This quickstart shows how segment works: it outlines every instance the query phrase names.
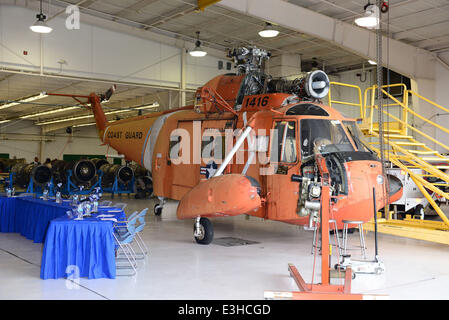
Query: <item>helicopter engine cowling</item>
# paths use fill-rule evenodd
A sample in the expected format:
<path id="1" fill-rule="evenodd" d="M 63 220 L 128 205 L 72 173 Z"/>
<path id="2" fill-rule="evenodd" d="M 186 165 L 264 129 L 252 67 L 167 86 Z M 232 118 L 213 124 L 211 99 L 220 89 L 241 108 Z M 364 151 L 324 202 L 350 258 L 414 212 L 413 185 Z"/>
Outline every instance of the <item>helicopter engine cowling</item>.
<path id="1" fill-rule="evenodd" d="M 305 77 L 297 78 L 293 80 L 279 79 L 273 79 L 268 82 L 268 93 L 289 93 L 297 95 L 301 99 L 307 98 L 311 98 L 317 100 L 324 98 L 328 94 L 329 90 L 330 83 L 329 79 L 327 75 L 324 71 L 316 70 L 308 73 Z"/>

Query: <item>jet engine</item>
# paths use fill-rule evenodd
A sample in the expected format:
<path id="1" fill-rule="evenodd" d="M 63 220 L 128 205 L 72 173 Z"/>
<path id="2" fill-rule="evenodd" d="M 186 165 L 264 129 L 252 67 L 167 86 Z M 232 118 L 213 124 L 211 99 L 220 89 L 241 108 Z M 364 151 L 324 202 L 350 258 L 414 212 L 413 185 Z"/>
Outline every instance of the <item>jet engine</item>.
<path id="1" fill-rule="evenodd" d="M 91 160 L 95 165 L 97 171 L 100 170 L 101 166 L 106 165 L 104 164 L 109 164 L 109 162 L 105 159 L 97 158 L 93 158 L 95 159 L 91 159 Z"/>
<path id="2" fill-rule="evenodd" d="M 148 170 L 147 170 L 143 167 L 136 164 L 129 165 L 133 170 L 136 182 L 135 185 L 135 194 L 136 192 L 135 198 L 138 199 L 142 199 L 147 198 L 148 195 L 151 196 L 153 192 L 153 186 L 152 179 L 150 175 Z"/>
<path id="3" fill-rule="evenodd" d="M 117 178 L 118 182 L 126 185 L 131 181 L 134 175 L 132 168 L 128 166 L 124 166 L 117 164 L 108 164 L 101 165 L 100 169 L 103 173 L 102 182 L 104 186 L 111 186 L 114 182 L 115 178 Z"/>
<path id="4" fill-rule="evenodd" d="M 61 183 L 66 184 L 67 180 L 68 170 L 72 170 L 71 181 L 78 186 L 87 186 L 93 183 L 97 176 L 97 172 L 95 164 L 91 160 L 83 159 L 82 160 L 66 162 L 61 160 L 56 160 L 52 162 L 52 168 L 54 179 L 54 184 Z"/>
<path id="5" fill-rule="evenodd" d="M 14 165 L 11 169 L 11 171 L 14 175 L 14 182 L 18 187 L 26 188 L 30 182 L 32 180 L 35 185 L 44 186 L 51 181 L 52 174 L 51 169 L 44 165 L 30 164 L 21 164 L 19 163 Z"/>
<path id="6" fill-rule="evenodd" d="M 26 160 L 23 158 L 19 159 L 0 159 L 0 172 L 10 172 L 12 168 L 15 164 L 26 164 Z"/>
<path id="7" fill-rule="evenodd" d="M 276 93 L 278 92 L 295 94 L 302 99 L 312 98 L 313 99 L 322 99 L 328 94 L 329 90 L 330 83 L 329 79 L 327 75 L 324 71 L 318 70 L 310 72 L 304 77 L 297 78 L 293 80 L 279 79 L 273 79 L 268 82 L 268 93 Z"/>
<path id="8" fill-rule="evenodd" d="M 289 93 L 296 96 L 302 100 L 319 100 L 325 97 L 329 93 L 330 82 L 326 73 L 320 70 L 316 70 L 308 73 L 301 77 L 291 80 L 280 78 L 274 78 L 264 73 L 264 62 L 270 58 L 270 54 L 267 51 L 253 47 L 248 48 L 240 48 L 229 53 L 228 56 L 234 58 L 239 75 L 245 75 L 243 80 L 237 97 L 236 106 L 240 106 L 245 96 L 270 93 Z"/>

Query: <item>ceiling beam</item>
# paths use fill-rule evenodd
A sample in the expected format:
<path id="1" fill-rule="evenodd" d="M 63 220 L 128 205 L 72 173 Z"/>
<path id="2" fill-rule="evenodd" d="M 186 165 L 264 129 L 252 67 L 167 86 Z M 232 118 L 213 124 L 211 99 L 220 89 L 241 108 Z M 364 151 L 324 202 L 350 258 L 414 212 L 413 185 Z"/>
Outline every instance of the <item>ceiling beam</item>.
<path id="1" fill-rule="evenodd" d="M 176 8 L 164 13 L 159 17 L 144 21 L 144 24 L 147 25 L 144 29 L 147 30 L 151 28 L 152 27 L 160 25 L 165 23 L 180 16 L 182 16 L 196 11 L 197 9 L 196 7 L 189 4 L 188 5 L 184 5 L 180 7 Z"/>
<path id="2" fill-rule="evenodd" d="M 122 17 L 126 17 L 130 15 L 130 14 L 137 13 L 144 8 L 150 5 L 159 1 L 161 0 L 140 0 L 132 5 L 125 8 L 115 13 L 115 16 Z"/>
<path id="3" fill-rule="evenodd" d="M 218 5 L 228 9 L 258 18 L 271 21 L 289 29 L 305 33 L 318 38 L 355 54 L 366 59 L 376 59 L 376 36 L 374 32 L 346 23 L 293 4 L 280 0 L 222 0 Z M 389 64 L 390 68 L 397 72 L 412 78 L 434 79 L 435 75 L 436 56 L 430 52 L 401 42 L 384 36 L 382 40 L 385 44 L 389 41 L 390 54 L 389 55 Z M 387 65 L 387 57 L 384 55 L 383 65 Z"/>

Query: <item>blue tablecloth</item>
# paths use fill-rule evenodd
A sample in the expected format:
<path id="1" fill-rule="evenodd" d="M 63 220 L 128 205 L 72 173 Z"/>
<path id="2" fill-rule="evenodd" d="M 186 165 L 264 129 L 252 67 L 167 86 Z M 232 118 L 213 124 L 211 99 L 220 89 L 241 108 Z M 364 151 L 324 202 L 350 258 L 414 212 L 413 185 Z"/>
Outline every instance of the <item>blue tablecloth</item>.
<path id="1" fill-rule="evenodd" d="M 115 256 L 116 243 L 113 234 L 113 221 L 101 220 L 95 217 L 100 214 L 113 214 L 117 220 L 125 220 L 126 216 L 123 210 L 111 207 L 107 208 L 100 207 L 97 215 L 79 220 L 69 219 L 66 213 L 71 209 L 69 200 L 59 204 L 51 200 L 35 199 L 31 197 L 0 197 L 0 232 L 16 232 L 35 242 L 45 242 L 43 251 L 41 267 L 41 279 L 54 279 L 67 277 L 67 272 L 73 271 L 76 265 L 79 277 L 86 277 L 90 279 L 99 278 L 115 278 L 116 273 Z"/>
<path id="2" fill-rule="evenodd" d="M 15 232 L 15 212 L 16 198 L 14 198 L 0 197 L 0 232 Z"/>
<path id="3" fill-rule="evenodd" d="M 116 246 L 113 234 L 113 222 L 98 219 L 94 217 L 77 220 L 70 219 L 66 216 L 52 220 L 48 229 L 42 257 L 41 270 L 41 279 L 54 279 L 67 277 L 72 271 L 77 270 L 75 276 L 86 277 L 89 279 L 104 278 L 115 278 L 116 274 L 115 253 Z M 117 220 L 122 220 L 126 219 L 124 211 L 111 208 L 112 210 L 100 209 L 98 214 L 114 214 Z"/>
<path id="4" fill-rule="evenodd" d="M 66 215 L 66 211 L 70 210 L 70 204 L 67 202 L 60 204 L 58 204 L 51 200 L 45 201 L 41 199 L 35 199 L 31 197 L 13 197 L 9 198 L 5 197 L 0 197 L 0 232 L 14 232 L 19 233 L 28 239 L 32 240 L 37 243 L 41 243 L 45 241 L 45 236 L 49 223 L 53 219 Z"/>
<path id="5" fill-rule="evenodd" d="M 16 202 L 15 207 L 14 230 L 28 239 L 32 240 L 36 243 L 40 243 L 44 242 L 46 233 L 51 220 L 59 217 L 66 216 L 66 212 L 71 209 L 70 202 L 64 202 L 59 204 L 50 200 L 45 201 L 41 199 L 27 198 L 15 198 Z"/>

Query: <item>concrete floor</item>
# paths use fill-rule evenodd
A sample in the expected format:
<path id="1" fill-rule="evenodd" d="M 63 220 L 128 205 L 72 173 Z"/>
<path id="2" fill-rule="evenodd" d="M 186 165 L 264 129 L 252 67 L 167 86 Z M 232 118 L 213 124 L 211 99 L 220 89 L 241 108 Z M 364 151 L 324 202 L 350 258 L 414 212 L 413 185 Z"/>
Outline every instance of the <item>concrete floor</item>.
<path id="1" fill-rule="evenodd" d="M 143 238 L 150 250 L 150 254 L 145 261 L 139 261 L 137 276 L 112 279 L 80 280 L 80 287 L 65 279 L 53 280 L 43 280 L 39 279 L 42 244 L 36 244 L 17 234 L 0 233 L 0 299 L 182 299 L 263 299 L 264 290 L 289 291 L 298 290 L 287 269 L 288 263 L 294 263 L 306 281 L 310 282 L 312 275 L 313 255 L 310 254 L 312 233 L 296 226 L 254 218 L 246 219 L 245 216 L 214 219 L 215 237 L 235 237 L 259 242 L 251 245 L 225 247 L 213 243 L 207 246 L 197 245 L 192 237 L 193 221 L 176 220 L 176 203 L 170 201 L 165 207 L 161 218 L 153 216 L 154 201 L 129 199 L 125 197 L 113 199 L 117 202 L 127 202 L 127 214 L 145 207 L 151 208 Z M 386 272 L 381 275 L 368 275 L 358 274 L 352 285 L 352 293 L 387 294 L 392 299 L 449 299 L 449 246 L 380 234 L 379 238 L 380 256 L 386 267 Z M 374 237 L 371 231 L 366 237 L 369 258 L 374 255 Z M 356 245 L 358 241 L 358 232 L 350 235 L 350 244 Z M 314 279 L 319 280 L 319 255 Z M 360 250 L 353 250 L 353 259 L 360 255 Z"/>

